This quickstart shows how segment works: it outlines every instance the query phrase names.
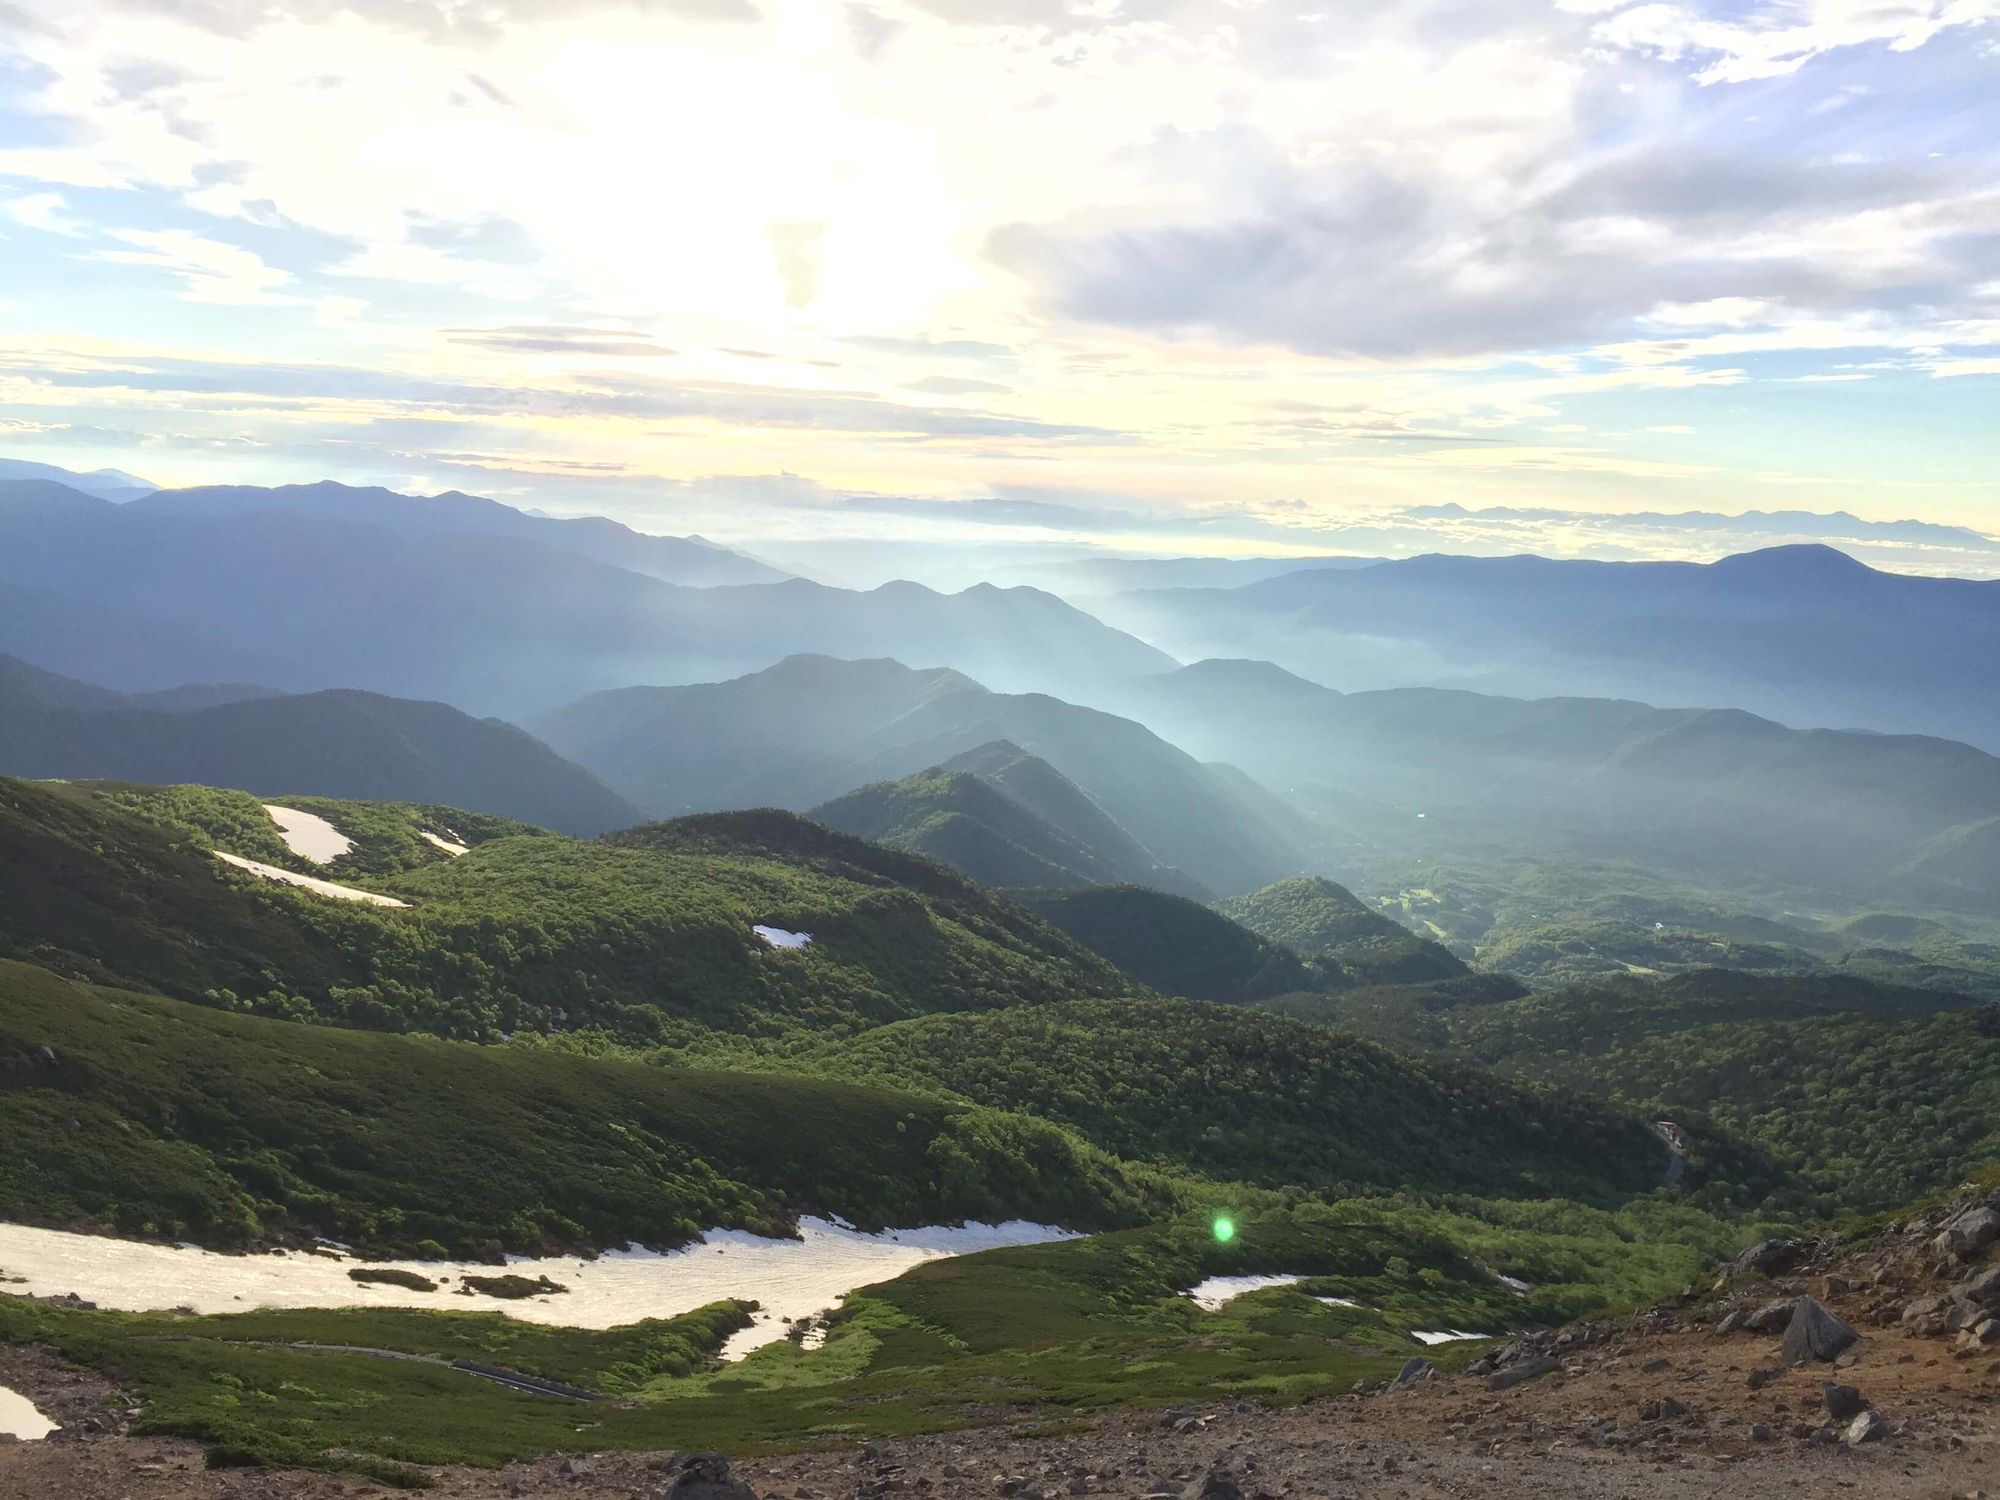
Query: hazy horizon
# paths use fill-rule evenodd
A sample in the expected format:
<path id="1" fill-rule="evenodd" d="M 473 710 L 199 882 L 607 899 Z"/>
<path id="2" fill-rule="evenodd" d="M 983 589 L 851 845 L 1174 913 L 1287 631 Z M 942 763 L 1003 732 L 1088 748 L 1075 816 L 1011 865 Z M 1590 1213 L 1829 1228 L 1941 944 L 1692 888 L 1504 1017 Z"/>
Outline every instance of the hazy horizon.
<path id="1" fill-rule="evenodd" d="M 471 493 L 749 547 L 820 539 L 1024 561 L 1072 552 L 1246 556 L 1444 550 L 1706 557 L 1775 539 L 1826 540 L 1911 571 L 1991 574 L 2000 349 L 2000 55 L 1991 0 L 1681 6 L 1574 0 L 1538 7 L 1420 3 L 1356 18 L 1198 0 L 1114 4 L 681 0 L 668 4 L 169 5 L 152 0 L 27 1 L 0 10 L 0 451 L 82 470 L 113 465 L 167 485 L 318 480 Z M 1785 536 L 1712 520 L 1750 512 L 1811 514 Z M 1883 527 L 1910 520 L 1976 533 L 1912 538 Z"/>

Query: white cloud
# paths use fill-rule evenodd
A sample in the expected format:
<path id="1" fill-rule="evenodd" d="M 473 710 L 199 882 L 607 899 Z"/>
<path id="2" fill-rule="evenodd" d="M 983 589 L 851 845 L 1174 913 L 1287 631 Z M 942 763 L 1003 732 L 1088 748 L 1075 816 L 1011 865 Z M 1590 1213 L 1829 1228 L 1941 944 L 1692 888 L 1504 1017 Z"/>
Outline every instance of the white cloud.
<path id="1" fill-rule="evenodd" d="M 106 262 L 158 268 L 182 279 L 181 297 L 185 300 L 222 305 L 270 304 L 294 300 L 277 294 L 276 289 L 293 281 L 289 272 L 267 265 L 251 250 L 181 230 L 110 230 L 109 237 L 138 248 L 127 250 L 101 250 L 91 257 Z"/>
<path id="2" fill-rule="evenodd" d="M 69 236 L 79 235 L 84 226 L 82 221 L 72 216 L 66 209 L 65 198 L 55 191 L 45 191 L 0 201 L 0 212 L 22 226 L 48 233 Z"/>

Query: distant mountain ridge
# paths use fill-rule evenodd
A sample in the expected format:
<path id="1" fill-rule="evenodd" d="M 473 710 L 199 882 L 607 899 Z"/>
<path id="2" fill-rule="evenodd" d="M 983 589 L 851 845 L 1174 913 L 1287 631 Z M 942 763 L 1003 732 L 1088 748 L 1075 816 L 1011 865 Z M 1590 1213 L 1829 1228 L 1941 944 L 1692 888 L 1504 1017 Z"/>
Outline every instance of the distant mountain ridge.
<path id="1" fill-rule="evenodd" d="M 810 817 L 846 833 L 941 860 L 986 885 L 997 887 L 1061 887 L 1134 883 L 1206 899 L 1207 890 L 1182 872 L 1161 863 L 1084 792 L 1045 761 L 999 739 L 898 781 L 870 784 L 812 809 Z"/>
<path id="2" fill-rule="evenodd" d="M 43 779 L 97 779 L 224 786 L 272 797 L 300 794 L 369 800 L 448 804 L 578 834 L 597 834 L 640 822 L 638 811 L 590 775 L 510 723 L 473 719 L 448 706 L 348 690 L 284 696 L 256 689 L 196 688 L 152 695 L 120 695 L 48 673 L 0 655 L 0 774 Z"/>
<path id="3" fill-rule="evenodd" d="M 781 582 L 790 574 L 701 538 L 645 534 L 603 517 L 565 519 L 533 515 L 500 502 L 454 490 L 428 496 L 409 495 L 379 487 L 350 487 L 330 480 L 316 483 L 278 486 L 211 486 L 159 491 L 133 503 L 146 512 L 212 518 L 274 512 L 327 521 L 379 526 L 405 534 L 513 537 L 684 586 L 700 587 Z"/>
<path id="4" fill-rule="evenodd" d="M 996 693 L 956 671 L 911 668 L 890 660 L 843 661 L 823 656 L 796 656 L 764 671 L 725 682 L 679 687 L 633 688 L 589 696 L 532 724 L 537 733 L 655 815 L 767 804 L 806 809 L 873 783 L 893 780 L 1003 740 L 1040 759 L 1075 785 L 1154 857 L 1214 891 L 1241 891 L 1296 871 L 1302 857 L 1291 831 L 1277 824 L 1257 793 L 1227 768 L 1205 766 L 1138 723 L 1038 694 Z"/>
<path id="5" fill-rule="evenodd" d="M 2000 695 L 1991 691 L 1991 663 L 2000 657 L 2000 583 L 1879 572 L 1826 545 L 1763 548 L 1708 564 L 1426 555 L 1352 570 L 1301 570 L 1234 589 L 1141 591 L 1085 601 L 1094 613 L 1178 656 L 1265 659 L 1321 683 L 1352 691 L 1425 684 L 1520 697 L 1588 696 L 1740 708 L 1790 724 L 1847 726 L 1954 738 L 2000 752 Z"/>
<path id="6" fill-rule="evenodd" d="M 45 482 L 0 483 L 0 648 L 64 674 L 132 691 L 196 680 L 261 682 L 290 692 L 345 687 L 450 702 L 469 711 L 523 717 L 592 690 L 645 681 L 712 681 L 758 670 L 805 648 L 957 667 L 1003 687 L 1052 689 L 1083 697 L 1106 682 L 1173 666 L 1171 659 L 1045 593 L 979 586 L 951 596 L 903 583 L 860 594 L 797 580 L 698 588 L 674 584 L 552 544 L 548 537 L 603 537 L 574 523 L 541 521 L 468 497 L 438 513 L 407 497 L 309 486 L 283 492 L 228 489 L 169 492 L 121 507 Z M 500 530 L 438 530 L 435 515 L 512 516 Z M 357 494 L 381 513 L 357 520 L 351 504 Z M 686 543 L 701 559 L 718 555 L 705 544 Z"/>
<path id="7" fill-rule="evenodd" d="M 36 461 L 0 458 L 0 481 L 35 480 L 55 482 L 97 498 L 120 503 L 136 499 L 159 488 L 152 482 L 120 470 L 108 468 L 87 472 L 79 472 Z"/>
<path id="8" fill-rule="evenodd" d="M 1737 710 L 1659 709 L 1629 701 L 1564 698 L 1523 701 L 1433 688 L 1336 693 L 1263 661 L 1209 661 L 1136 683 L 1108 702 L 1203 757 L 1226 758 L 1329 819 L 1359 843 L 1429 860 L 1490 846 L 1644 862 L 1657 869 L 1695 870 L 1710 885 L 1780 882 L 1867 900 L 1904 899 L 1990 911 L 2000 896 L 1999 836 L 1982 831 L 2000 824 L 2000 760 L 1970 745 L 1926 737 L 1789 728 Z"/>

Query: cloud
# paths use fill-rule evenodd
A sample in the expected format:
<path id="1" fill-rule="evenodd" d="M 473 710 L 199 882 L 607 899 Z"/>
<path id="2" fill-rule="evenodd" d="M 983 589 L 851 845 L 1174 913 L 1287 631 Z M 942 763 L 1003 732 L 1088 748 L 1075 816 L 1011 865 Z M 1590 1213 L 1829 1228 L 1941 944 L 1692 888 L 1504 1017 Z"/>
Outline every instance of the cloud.
<path id="1" fill-rule="evenodd" d="M 68 213 L 63 195 L 51 190 L 0 201 L 0 212 L 22 226 L 42 232 L 72 237 L 80 234 L 85 227 L 83 221 Z"/>
<path id="2" fill-rule="evenodd" d="M 506 353 L 612 357 L 669 357 L 678 353 L 643 333 L 627 330 L 531 324 L 484 328 L 456 328 L 443 330 L 450 343 Z"/>
<path id="3" fill-rule="evenodd" d="M 159 230 L 120 229 L 110 231 L 111 238 L 137 248 L 126 250 L 99 250 L 91 258 L 110 263 L 161 269 L 182 280 L 181 298 L 188 301 L 233 306 L 269 305 L 294 300 L 275 291 L 293 281 L 291 273 L 268 265 L 256 254 L 244 248 L 179 229 Z"/>

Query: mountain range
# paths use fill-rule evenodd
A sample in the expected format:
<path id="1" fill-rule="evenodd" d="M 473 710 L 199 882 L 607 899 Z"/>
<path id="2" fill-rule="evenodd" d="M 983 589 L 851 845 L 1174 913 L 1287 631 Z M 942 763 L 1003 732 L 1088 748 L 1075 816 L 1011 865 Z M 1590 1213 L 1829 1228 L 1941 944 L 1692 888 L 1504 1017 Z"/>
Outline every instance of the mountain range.
<path id="1" fill-rule="evenodd" d="M 32 778 L 99 779 L 218 785 L 275 797 L 297 794 L 452 805 L 588 836 L 641 822 L 639 812 L 593 777 L 510 723 L 472 718 L 448 706 L 347 689 L 291 696 L 243 687 L 192 687 L 152 694 L 124 695 L 41 671 L 12 657 L 0 656 L 0 774 Z"/>
<path id="2" fill-rule="evenodd" d="M 1991 912 L 2000 893 L 2000 760 L 1968 745 L 1935 738 L 1790 728 L 1737 710 L 1658 709 L 1636 702 L 1596 699 L 1508 699 L 1460 691 L 1405 688 L 1343 695 L 1264 662 L 1214 660 L 1135 682 L 1106 701 L 1198 755 L 1231 761 L 1335 828 L 1348 855 L 1426 861 L 1489 853 L 1635 861 L 1720 888 L 1773 885 L 1874 900 L 1899 899 Z"/>
<path id="3" fill-rule="evenodd" d="M 194 680 L 262 682 L 291 692 L 346 687 L 449 702 L 469 711 L 521 717 L 591 690 L 641 682 L 714 680 L 753 671 L 806 648 L 961 668 L 997 685 L 1086 695 L 1104 682 L 1173 666 L 1171 659 L 1043 592 L 979 586 L 951 596 L 903 583 L 859 593 L 796 580 L 699 588 L 649 575 L 643 567 L 751 570 L 761 566 L 690 539 L 644 538 L 607 523 L 551 521 L 464 496 L 423 499 L 323 485 L 274 490 L 235 488 L 163 492 L 120 506 L 45 480 L 0 482 L 0 648 L 54 671 L 126 690 L 156 689 Z"/>
<path id="4" fill-rule="evenodd" d="M 688 686 L 632 688 L 592 695 L 530 724 L 536 733 L 654 816 L 749 805 L 813 808 L 855 789 L 934 767 L 1001 741 L 1041 760 L 1080 790 L 1146 852 L 1123 855 L 1167 865 L 1218 894 L 1251 890 L 1302 867 L 1296 815 L 1240 771 L 1203 764 L 1138 723 L 1043 695 L 997 693 L 957 671 L 913 669 L 893 661 L 842 661 L 822 656 L 799 656 L 733 681 Z M 880 828 L 851 807 L 836 813 Z M 1014 782 L 1024 785 L 1032 769 L 1023 767 Z"/>
<path id="5" fill-rule="evenodd" d="M 1424 556 L 1353 569 L 1311 568 L 1231 588 L 1140 590 L 1079 599 L 1093 613 L 1185 660 L 1217 657 L 1265 659 L 1322 684 L 1348 690 L 1417 685 L 1466 688 L 1515 697 L 1588 696 L 1743 709 L 1790 724 L 1938 735 L 2000 751 L 2000 695 L 1991 691 L 1992 663 L 2000 657 L 2000 583 L 1879 572 L 1828 546 L 1802 545 L 1762 549 L 1709 564 Z"/>

